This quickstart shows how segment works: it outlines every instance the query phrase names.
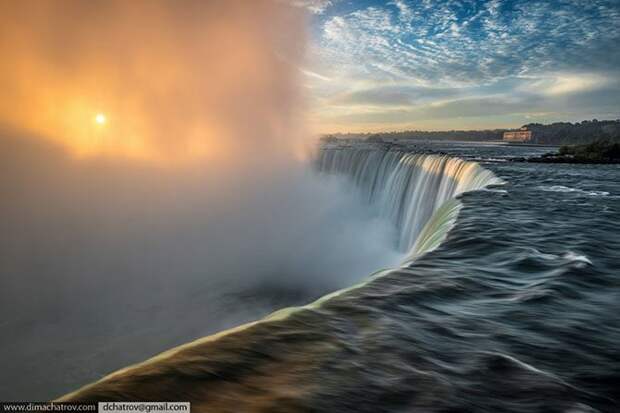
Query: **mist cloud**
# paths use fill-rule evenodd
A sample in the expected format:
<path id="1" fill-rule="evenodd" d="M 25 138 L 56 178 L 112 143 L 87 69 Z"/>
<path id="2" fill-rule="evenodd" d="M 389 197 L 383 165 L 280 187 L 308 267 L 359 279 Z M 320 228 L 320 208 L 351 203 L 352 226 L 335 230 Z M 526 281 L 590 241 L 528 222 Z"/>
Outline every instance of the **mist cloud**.
<path id="1" fill-rule="evenodd" d="M 305 136 L 299 115 L 305 107 L 298 82 L 305 38 L 302 10 L 275 1 L 221 1 L 201 2 L 127 1 L 92 1 L 11 2 L 0 5 L 0 84 L 5 94 L 0 106 L 0 304 L 3 377 L 0 382 L 1 399 L 42 399 L 56 396 L 123 366 L 199 336 L 262 316 L 281 305 L 301 304 L 325 292 L 346 286 L 379 268 L 398 261 L 390 247 L 393 234 L 336 181 L 325 182 L 314 175 L 295 152 Z M 104 111 L 110 120 L 101 131 L 92 121 L 95 113 Z"/>
<path id="2" fill-rule="evenodd" d="M 0 83 L 4 95 L 0 108 L 0 122 L 15 128 L 21 128 L 61 142 L 78 155 L 114 154 L 169 161 L 175 158 L 197 157 L 230 161 L 232 154 L 258 144 L 271 151 L 290 146 L 300 101 L 297 85 L 298 72 L 289 66 L 302 59 L 304 51 L 304 17 L 301 10 L 268 0 L 242 1 L 106 1 L 43 1 L 10 2 L 2 4 L 2 24 L 0 28 Z M 99 128 L 91 121 L 98 112 L 106 113 L 109 121 L 105 128 Z"/>

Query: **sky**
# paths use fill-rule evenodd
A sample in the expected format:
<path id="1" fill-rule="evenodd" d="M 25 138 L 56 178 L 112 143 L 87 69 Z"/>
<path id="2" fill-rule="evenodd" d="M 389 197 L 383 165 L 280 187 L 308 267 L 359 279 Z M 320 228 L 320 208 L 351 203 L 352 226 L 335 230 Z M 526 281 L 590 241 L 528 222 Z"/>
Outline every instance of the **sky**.
<path id="1" fill-rule="evenodd" d="M 305 7 L 311 16 L 310 50 L 307 65 L 302 68 L 304 84 L 309 97 L 309 116 L 313 129 L 318 132 L 365 132 L 408 129 L 435 130 L 517 127 L 527 123 L 620 118 L 620 4 L 618 0 L 533 1 L 423 0 L 292 0 L 295 4 Z"/>
<path id="2" fill-rule="evenodd" d="M 0 100 L 0 139 L 5 128 L 22 135 L 36 136 L 62 144 L 78 157 L 105 155 L 136 158 L 163 163 L 185 162 L 191 159 L 232 164 L 244 158 L 241 154 L 257 147 L 287 152 L 298 134 L 293 131 L 301 91 L 299 66 L 306 49 L 305 17 L 302 9 L 282 6 L 273 0 L 187 0 L 180 2 L 161 0 L 117 0 L 95 1 L 69 0 L 0 1 L 0 88 L 4 97 Z"/>

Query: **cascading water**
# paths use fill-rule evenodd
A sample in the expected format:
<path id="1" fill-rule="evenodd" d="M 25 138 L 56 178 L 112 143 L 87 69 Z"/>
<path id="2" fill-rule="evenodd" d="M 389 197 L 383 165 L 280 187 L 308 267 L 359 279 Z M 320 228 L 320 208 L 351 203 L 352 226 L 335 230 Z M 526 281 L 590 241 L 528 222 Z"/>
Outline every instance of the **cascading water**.
<path id="1" fill-rule="evenodd" d="M 489 185 L 502 184 L 503 181 L 477 163 L 443 155 L 414 154 L 375 147 L 362 148 L 322 148 L 317 159 L 317 169 L 323 173 L 349 176 L 360 191 L 363 199 L 371 205 L 378 207 L 379 214 L 393 223 L 398 231 L 397 248 L 406 253 L 405 264 L 416 257 L 435 248 L 443 241 L 455 222 L 462 205 L 456 198 L 459 194 L 469 191 L 481 189 Z"/>

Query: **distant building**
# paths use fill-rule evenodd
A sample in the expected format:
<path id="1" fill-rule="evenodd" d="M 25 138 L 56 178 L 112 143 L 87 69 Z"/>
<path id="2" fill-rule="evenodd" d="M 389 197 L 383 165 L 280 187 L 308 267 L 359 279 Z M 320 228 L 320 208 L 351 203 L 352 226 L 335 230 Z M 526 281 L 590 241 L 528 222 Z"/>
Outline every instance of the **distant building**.
<path id="1" fill-rule="evenodd" d="M 516 131 L 510 131 L 504 132 L 503 137 L 503 141 L 514 142 L 530 142 L 532 139 L 532 131 L 528 130 L 527 127 L 523 127 Z"/>

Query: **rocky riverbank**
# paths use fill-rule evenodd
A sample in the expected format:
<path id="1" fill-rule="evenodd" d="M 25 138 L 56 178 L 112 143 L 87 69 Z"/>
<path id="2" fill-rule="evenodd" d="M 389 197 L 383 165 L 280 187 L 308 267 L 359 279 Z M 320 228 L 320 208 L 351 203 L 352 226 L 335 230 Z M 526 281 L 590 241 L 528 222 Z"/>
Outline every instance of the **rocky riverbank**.
<path id="1" fill-rule="evenodd" d="M 598 141 L 593 143 L 584 145 L 573 145 L 560 147 L 559 152 L 555 153 L 551 152 L 538 157 L 525 158 L 525 157 L 512 158 L 512 162 L 553 163 L 593 164 L 620 164 L 620 143 L 614 143 L 607 141 Z"/>

